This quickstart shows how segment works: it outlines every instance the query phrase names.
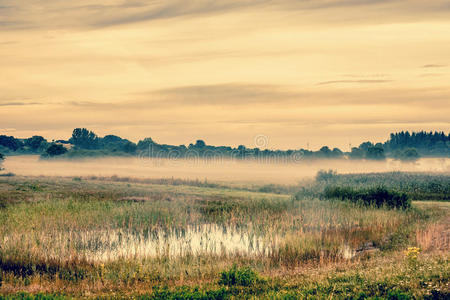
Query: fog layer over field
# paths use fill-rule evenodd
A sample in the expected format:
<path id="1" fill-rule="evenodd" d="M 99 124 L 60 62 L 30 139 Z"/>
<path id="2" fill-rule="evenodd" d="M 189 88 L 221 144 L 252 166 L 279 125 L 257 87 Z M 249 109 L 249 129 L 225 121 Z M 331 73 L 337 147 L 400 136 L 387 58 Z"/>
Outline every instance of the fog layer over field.
<path id="1" fill-rule="evenodd" d="M 169 178 L 194 179 L 215 181 L 240 182 L 249 182 L 293 184 L 302 179 L 314 176 L 321 169 L 333 169 L 340 173 L 384 172 L 393 171 L 438 172 L 450 172 L 450 158 L 423 158 L 415 162 L 402 162 L 390 159 L 383 161 L 345 160 L 322 160 L 306 161 L 293 159 L 289 161 L 283 160 L 279 162 L 275 159 L 269 161 L 216 159 L 212 160 L 198 159 L 187 160 L 183 159 L 143 158 L 138 157 L 118 158 L 100 158 L 76 160 L 42 160 L 37 156 L 32 155 L 28 156 L 9 156 L 4 163 L 5 171 L 14 173 L 18 175 L 73 176 L 110 176 L 146 178 Z"/>

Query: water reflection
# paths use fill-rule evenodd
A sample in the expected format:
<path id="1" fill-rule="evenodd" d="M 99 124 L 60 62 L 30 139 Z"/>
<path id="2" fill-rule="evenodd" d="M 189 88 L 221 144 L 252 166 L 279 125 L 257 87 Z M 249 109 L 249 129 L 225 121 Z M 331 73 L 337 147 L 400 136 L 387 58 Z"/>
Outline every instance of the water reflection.
<path id="1" fill-rule="evenodd" d="M 222 226 L 215 224 L 203 224 L 201 225 L 189 226 L 183 229 L 160 230 L 137 230 L 117 229 L 101 230 L 44 232 L 27 235 L 4 237 L 3 244 L 10 244 L 25 243 L 29 245 L 40 253 L 46 253 L 47 258 L 60 259 L 81 258 L 94 262 L 101 262 L 112 261 L 117 259 L 175 257 L 206 254 L 215 255 L 232 255 L 237 254 L 245 256 L 253 255 L 264 256 L 269 255 L 276 248 L 277 240 L 270 240 L 247 231 L 227 226 Z"/>

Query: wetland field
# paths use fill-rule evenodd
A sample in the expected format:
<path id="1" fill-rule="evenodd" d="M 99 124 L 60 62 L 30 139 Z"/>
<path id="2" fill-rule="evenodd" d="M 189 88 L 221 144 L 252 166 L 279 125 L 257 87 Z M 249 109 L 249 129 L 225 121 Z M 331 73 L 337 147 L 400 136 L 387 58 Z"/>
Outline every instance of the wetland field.
<path id="1" fill-rule="evenodd" d="M 0 179 L 0 299 L 106 298 L 167 299 L 230 299 L 253 298 L 278 299 L 385 299 L 448 299 L 450 292 L 449 280 L 450 206 L 450 176 L 448 172 L 374 170 L 370 173 L 324 171 L 308 176 L 299 173 L 297 182 L 292 181 L 282 184 L 279 177 L 271 181 L 246 179 L 237 171 L 234 181 L 212 176 L 212 180 L 170 176 L 131 176 L 126 172 L 115 175 L 90 172 L 75 177 L 69 163 L 67 174 L 46 174 L 45 163 L 32 172 L 41 172 L 42 176 L 30 172 L 22 174 L 14 168 L 14 156 L 5 167 L 17 174 L 13 176 L 4 171 Z M 110 164 L 117 171 L 122 166 Z"/>

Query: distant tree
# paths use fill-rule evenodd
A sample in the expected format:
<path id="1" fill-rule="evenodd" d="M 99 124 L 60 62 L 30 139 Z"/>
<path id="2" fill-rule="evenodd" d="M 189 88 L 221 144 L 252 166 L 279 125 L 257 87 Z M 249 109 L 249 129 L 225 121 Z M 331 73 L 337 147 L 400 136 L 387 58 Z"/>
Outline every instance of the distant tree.
<path id="1" fill-rule="evenodd" d="M 99 139 L 100 148 L 101 147 L 108 150 L 113 152 L 120 151 L 128 153 L 132 153 L 136 152 L 137 148 L 136 144 L 126 139 L 123 139 L 117 136 L 113 135 L 108 135 L 104 137 Z"/>
<path id="2" fill-rule="evenodd" d="M 204 148 L 206 145 L 204 141 L 202 140 L 197 140 L 195 146 L 195 147 L 200 148 Z"/>
<path id="3" fill-rule="evenodd" d="M 46 139 L 41 136 L 33 136 L 33 137 L 26 139 L 24 144 L 30 148 L 30 150 L 35 151 L 39 150 L 42 144 L 47 142 Z"/>
<path id="4" fill-rule="evenodd" d="M 426 131 L 415 132 L 401 131 L 403 132 L 392 133 L 389 140 L 384 143 L 384 148 L 388 151 L 398 156 L 398 150 L 403 150 L 409 148 L 415 148 L 418 153 L 423 155 L 444 156 L 450 156 L 450 134 L 447 135 L 443 132 L 424 132 Z"/>
<path id="5" fill-rule="evenodd" d="M 317 154 L 318 154 L 319 157 L 330 157 L 332 152 L 328 146 L 325 146 L 321 147 Z"/>
<path id="6" fill-rule="evenodd" d="M 127 141 L 122 145 L 121 150 L 127 153 L 132 153 L 136 152 L 137 148 L 136 144 L 132 143 L 134 142 Z"/>
<path id="7" fill-rule="evenodd" d="M 3 170 L 2 165 L 2 164 L 4 160 L 4 156 L 1 152 L 0 154 L 0 170 Z"/>
<path id="8" fill-rule="evenodd" d="M 73 131 L 71 139 L 69 141 L 71 142 L 77 147 L 84 149 L 96 149 L 98 146 L 99 139 L 95 133 L 86 129 L 87 128 L 77 128 L 73 130 Z"/>
<path id="9" fill-rule="evenodd" d="M 63 145 L 59 144 L 55 144 L 53 143 L 48 147 L 46 151 L 47 155 L 51 157 L 61 155 L 67 152 L 67 150 Z"/>
<path id="10" fill-rule="evenodd" d="M 362 149 L 355 147 L 353 147 L 349 155 L 350 159 L 363 159 L 365 156 L 365 151 Z"/>
<path id="11" fill-rule="evenodd" d="M 137 148 L 140 150 L 148 150 L 151 145 L 155 144 L 156 143 L 152 140 L 153 139 L 148 137 L 143 140 L 140 140 L 137 145 Z"/>
<path id="12" fill-rule="evenodd" d="M 10 150 L 15 151 L 23 147 L 23 143 L 18 139 L 17 139 L 12 136 L 0 135 L 0 146 L 3 146 L 10 149 Z"/>
<path id="13" fill-rule="evenodd" d="M 102 138 L 102 142 L 105 144 L 114 143 L 121 143 L 124 139 L 121 138 L 121 137 L 114 135 L 107 135 Z"/>
<path id="14" fill-rule="evenodd" d="M 407 148 L 403 150 L 398 150 L 394 153 L 394 157 L 401 160 L 408 161 L 414 161 L 419 159 L 421 157 L 415 148 Z"/>
<path id="15" fill-rule="evenodd" d="M 359 148 L 365 151 L 366 151 L 370 148 L 374 146 L 373 143 L 372 143 L 368 141 L 369 142 L 365 142 L 361 144 L 360 144 Z"/>
<path id="16" fill-rule="evenodd" d="M 342 157 L 343 156 L 343 152 L 338 148 L 333 148 L 332 153 L 331 153 L 333 157 L 338 158 Z"/>
<path id="17" fill-rule="evenodd" d="M 366 156 L 367 159 L 376 160 L 383 160 L 387 157 L 385 157 L 384 149 L 381 147 L 372 146 L 367 149 Z"/>

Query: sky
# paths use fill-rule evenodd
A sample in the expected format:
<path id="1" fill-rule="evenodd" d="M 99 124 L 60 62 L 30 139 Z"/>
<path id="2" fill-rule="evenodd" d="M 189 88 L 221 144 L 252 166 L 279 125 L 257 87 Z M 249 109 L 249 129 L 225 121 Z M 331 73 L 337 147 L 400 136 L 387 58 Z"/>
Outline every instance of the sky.
<path id="1" fill-rule="evenodd" d="M 264 147 L 274 149 L 318 148 L 327 145 L 345 150 L 364 141 L 385 141 L 391 132 L 403 130 L 431 130 L 450 132 L 450 1 L 446 0 L 271 0 L 166 0 L 162 1 L 82 0 L 78 1 L 34 0 L 0 0 L 0 133 L 20 137 L 42 135 L 49 139 L 69 138 L 74 127 L 86 127 L 99 135 L 114 134 L 136 141 L 150 136 L 157 142 L 177 145 L 191 143 L 200 138 L 210 145 L 260 145 L 258 137 L 264 136 Z"/>

